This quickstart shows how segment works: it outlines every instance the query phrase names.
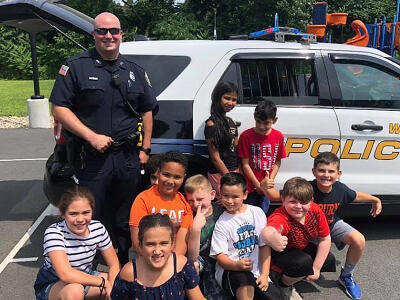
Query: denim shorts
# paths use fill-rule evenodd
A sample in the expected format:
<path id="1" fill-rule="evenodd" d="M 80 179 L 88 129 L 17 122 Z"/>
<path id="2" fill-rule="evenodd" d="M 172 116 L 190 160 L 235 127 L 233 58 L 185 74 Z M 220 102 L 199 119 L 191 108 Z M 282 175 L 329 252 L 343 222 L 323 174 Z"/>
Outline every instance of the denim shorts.
<path id="1" fill-rule="evenodd" d="M 42 285 L 42 288 L 38 290 L 37 291 L 35 287 L 35 292 L 37 300 L 48 300 L 50 291 L 54 284 L 58 282 L 59 280 L 58 281 L 54 281 L 54 280 L 57 276 L 54 271 L 50 270 L 47 271 L 43 269 L 42 269 L 38 272 L 42 274 L 41 275 L 46 274 L 43 272 L 48 272 L 49 277 L 47 278 L 51 278 L 50 282 L 46 284 L 46 278 L 42 276 L 38 275 L 37 280 L 36 278 L 35 286 L 38 285 Z M 101 274 L 97 270 L 93 270 L 89 272 L 88 273 L 94 276 L 98 276 Z M 91 286 L 84 286 L 84 293 L 86 296 Z"/>

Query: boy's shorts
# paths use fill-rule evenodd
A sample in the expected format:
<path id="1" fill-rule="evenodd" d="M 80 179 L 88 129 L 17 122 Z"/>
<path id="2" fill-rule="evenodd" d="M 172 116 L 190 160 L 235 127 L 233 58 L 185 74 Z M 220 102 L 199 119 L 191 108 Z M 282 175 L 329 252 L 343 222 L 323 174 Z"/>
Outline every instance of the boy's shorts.
<path id="1" fill-rule="evenodd" d="M 36 296 L 37 300 L 48 300 L 49 298 L 49 294 L 51 289 L 54 285 L 54 284 L 58 282 L 53 282 L 44 286 L 41 290 L 36 293 Z M 99 276 L 100 274 L 101 273 L 96 270 L 92 270 L 92 271 L 88 273 L 95 276 Z M 86 296 L 91 286 L 84 286 L 84 293 Z"/>
<path id="2" fill-rule="evenodd" d="M 253 205 L 259 207 L 266 213 L 268 212 L 270 203 L 270 199 L 264 195 L 261 195 L 256 192 L 256 191 L 252 191 L 254 192 L 249 193 L 245 202 L 247 204 Z"/>
<path id="3" fill-rule="evenodd" d="M 280 293 L 278 288 L 274 284 L 274 283 L 269 280 L 269 285 L 267 291 L 264 292 L 259 289 L 257 285 L 256 280 L 252 272 L 248 271 L 229 271 L 225 270 L 223 274 L 222 281 L 222 287 L 230 297 L 230 299 L 235 299 L 237 289 L 244 286 L 254 286 L 254 299 L 267 300 L 273 300 L 280 299 Z"/>
<path id="4" fill-rule="evenodd" d="M 346 245 L 346 244 L 342 242 L 344 237 L 350 233 L 351 232 L 357 230 L 350 225 L 342 220 L 340 220 L 336 222 L 330 230 L 331 230 L 331 238 L 332 242 L 334 242 L 338 250 L 342 250 Z"/>

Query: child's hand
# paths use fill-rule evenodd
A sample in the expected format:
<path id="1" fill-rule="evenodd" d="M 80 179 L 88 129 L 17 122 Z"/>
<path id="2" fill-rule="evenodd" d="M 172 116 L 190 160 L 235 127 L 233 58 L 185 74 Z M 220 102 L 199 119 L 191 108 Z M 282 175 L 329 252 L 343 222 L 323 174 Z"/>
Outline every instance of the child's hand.
<path id="1" fill-rule="evenodd" d="M 260 275 L 256 280 L 256 284 L 257 284 L 260 290 L 264 292 L 267 291 L 269 283 L 268 280 L 268 276 L 262 276 Z"/>
<path id="2" fill-rule="evenodd" d="M 103 294 L 105 293 L 106 297 L 106 299 L 111 299 L 111 294 L 112 286 L 109 280 L 107 279 L 105 279 L 105 282 Z"/>
<path id="3" fill-rule="evenodd" d="M 307 276 L 306 279 L 308 281 L 315 281 L 319 279 L 320 275 L 320 270 L 315 268 L 314 266 L 313 268 L 314 274 L 312 275 Z"/>
<path id="4" fill-rule="evenodd" d="M 249 258 L 243 258 L 236 262 L 237 269 L 240 271 L 251 271 L 253 267 L 253 261 Z"/>
<path id="5" fill-rule="evenodd" d="M 275 234 L 271 235 L 269 239 L 268 240 L 268 245 L 276 251 L 279 252 L 281 252 L 285 250 L 288 243 L 288 239 L 287 236 L 282 235 L 283 227 L 281 224 L 279 230 L 277 230 Z"/>
<path id="6" fill-rule="evenodd" d="M 372 203 L 372 207 L 370 211 L 372 217 L 374 217 L 374 218 L 381 213 L 382 209 L 382 205 L 380 199 L 377 199 L 380 201 Z"/>
<path id="7" fill-rule="evenodd" d="M 193 263 L 196 271 L 199 276 L 200 273 L 200 266 L 198 261 L 196 261 Z"/>
<path id="8" fill-rule="evenodd" d="M 260 183 L 260 189 L 264 191 L 268 189 L 274 188 L 274 178 L 270 178 L 269 176 L 269 172 L 267 171 L 266 170 L 266 175 L 262 181 Z"/>
<path id="9" fill-rule="evenodd" d="M 206 222 L 206 216 L 210 213 L 211 207 L 211 206 L 206 209 L 202 209 L 201 205 L 198 205 L 196 215 L 193 220 L 192 230 L 196 230 L 201 231 L 201 229 L 205 226 Z"/>

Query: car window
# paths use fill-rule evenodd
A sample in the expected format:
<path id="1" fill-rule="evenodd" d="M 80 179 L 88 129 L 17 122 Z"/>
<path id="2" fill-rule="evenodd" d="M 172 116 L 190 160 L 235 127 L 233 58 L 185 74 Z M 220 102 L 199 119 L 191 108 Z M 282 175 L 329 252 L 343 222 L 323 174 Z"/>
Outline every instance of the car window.
<path id="1" fill-rule="evenodd" d="M 155 94 L 157 96 L 161 94 L 182 72 L 190 63 L 190 57 L 186 56 L 152 55 L 125 55 L 129 59 L 135 62 L 147 72 L 149 78 Z"/>
<path id="2" fill-rule="evenodd" d="M 343 105 L 347 107 L 363 107 L 386 108 L 391 108 L 400 109 L 400 75 L 382 66 L 368 62 L 350 61 L 336 61 L 334 64 L 338 79 L 342 95 Z"/>
<path id="3" fill-rule="evenodd" d="M 256 104 L 262 98 L 269 97 L 277 104 L 288 105 L 313 105 L 318 104 L 318 86 L 315 74 L 314 60 L 298 59 L 243 59 L 232 63 L 227 70 L 221 80 L 226 80 L 238 83 L 239 89 L 239 104 Z"/>

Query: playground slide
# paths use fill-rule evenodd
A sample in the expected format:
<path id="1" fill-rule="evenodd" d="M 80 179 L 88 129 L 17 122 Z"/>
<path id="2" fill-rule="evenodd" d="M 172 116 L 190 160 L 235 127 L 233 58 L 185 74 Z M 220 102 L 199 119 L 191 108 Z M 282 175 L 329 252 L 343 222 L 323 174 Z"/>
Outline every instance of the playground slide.
<path id="1" fill-rule="evenodd" d="M 344 43 L 346 44 L 360 46 L 366 47 L 367 46 L 369 41 L 369 37 L 367 29 L 365 25 L 362 21 L 358 20 L 354 20 L 351 24 L 351 26 L 352 30 L 356 32 L 356 35 L 350 39 L 349 39 Z"/>

